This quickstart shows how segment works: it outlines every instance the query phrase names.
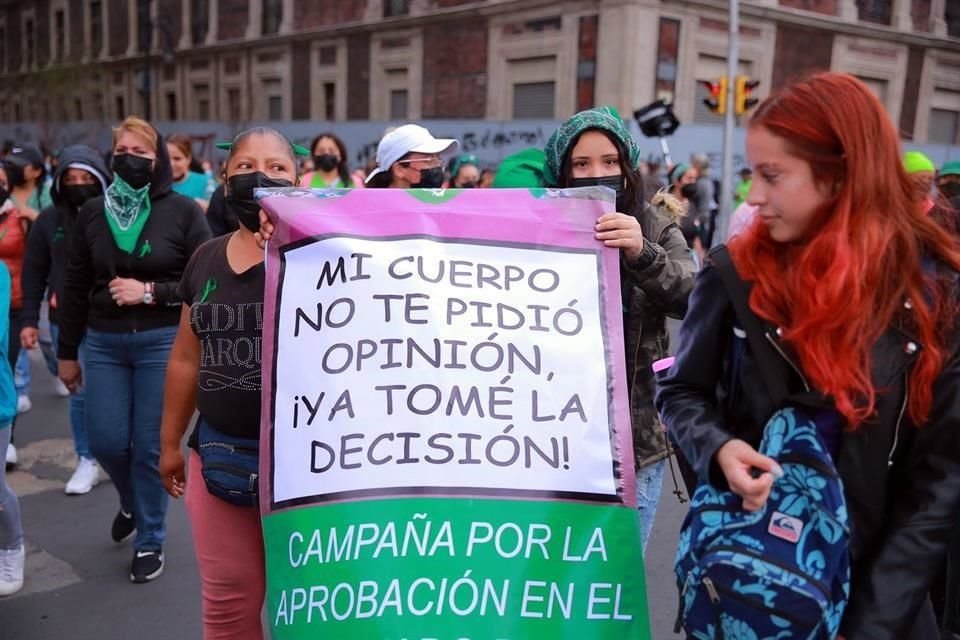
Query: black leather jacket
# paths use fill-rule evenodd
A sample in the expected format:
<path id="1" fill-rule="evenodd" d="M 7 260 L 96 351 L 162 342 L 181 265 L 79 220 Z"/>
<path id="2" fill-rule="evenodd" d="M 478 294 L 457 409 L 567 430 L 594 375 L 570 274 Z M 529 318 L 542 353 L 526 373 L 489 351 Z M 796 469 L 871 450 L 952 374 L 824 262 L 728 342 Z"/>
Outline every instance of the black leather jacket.
<path id="1" fill-rule="evenodd" d="M 876 418 L 854 432 L 844 430 L 837 466 L 843 481 L 851 525 L 852 589 L 840 632 L 849 640 L 899 640 L 907 636 L 931 582 L 943 562 L 960 501 L 960 356 L 955 345 L 934 387 L 934 400 L 929 420 L 919 428 L 912 424 L 907 413 L 907 377 L 922 347 L 912 336 L 893 326 L 879 339 L 872 352 L 872 378 L 878 391 Z M 699 274 L 680 333 L 675 363 L 659 382 L 656 404 L 668 432 L 701 477 L 721 486 L 727 486 L 713 458 L 720 446 L 736 436 L 758 447 L 763 426 L 774 410 L 748 345 L 740 363 L 738 380 L 731 382 L 728 368 L 734 313 L 717 271 L 709 265 Z M 812 398 L 789 347 L 778 338 L 776 327 L 766 326 L 766 337 L 781 355 L 782 374 L 800 402 Z M 955 331 L 950 344 L 957 344 Z"/>

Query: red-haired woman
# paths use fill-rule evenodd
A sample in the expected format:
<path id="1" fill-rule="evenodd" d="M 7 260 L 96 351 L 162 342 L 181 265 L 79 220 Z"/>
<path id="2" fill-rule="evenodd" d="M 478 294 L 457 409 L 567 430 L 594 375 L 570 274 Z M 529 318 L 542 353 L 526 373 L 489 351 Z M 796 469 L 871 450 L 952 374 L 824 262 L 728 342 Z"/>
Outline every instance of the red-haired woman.
<path id="1" fill-rule="evenodd" d="M 960 255 L 954 242 L 922 210 L 914 188 L 901 164 L 897 133 L 882 106 L 866 86 L 848 74 L 821 73 L 787 86 L 759 106 L 748 126 L 746 148 L 755 175 L 746 201 L 758 208 L 758 217 L 728 248 L 741 278 L 751 283 L 750 309 L 759 317 L 782 358 L 783 377 L 792 393 L 809 387 L 831 402 L 841 420 L 840 429 L 823 435 L 842 478 L 851 522 L 852 585 L 839 636 L 850 640 L 901 640 L 939 637 L 926 596 L 929 583 L 943 561 L 960 496 L 960 374 L 955 313 Z M 735 379 L 728 366 L 734 314 L 715 268 L 707 264 L 691 295 L 675 361 L 657 393 L 660 416 L 703 480 L 729 488 L 743 499 L 744 510 L 760 510 L 769 496 L 777 463 L 756 451 L 764 424 L 774 411 L 749 345 L 740 360 Z M 755 477 L 751 467 L 768 472 Z"/>

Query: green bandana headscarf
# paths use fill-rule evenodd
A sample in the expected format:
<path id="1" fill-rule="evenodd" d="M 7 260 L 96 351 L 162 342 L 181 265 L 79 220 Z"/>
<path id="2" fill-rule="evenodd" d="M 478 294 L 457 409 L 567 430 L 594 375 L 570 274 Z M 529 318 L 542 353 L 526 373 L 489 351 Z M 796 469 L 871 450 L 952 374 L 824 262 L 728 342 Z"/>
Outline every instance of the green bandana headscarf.
<path id="1" fill-rule="evenodd" d="M 543 173 L 545 162 L 544 152 L 537 148 L 530 148 L 506 157 L 501 163 L 495 175 L 492 186 L 496 188 L 535 188 L 544 186 Z"/>
<path id="2" fill-rule="evenodd" d="M 149 198 L 150 184 L 136 190 L 116 175 L 113 182 L 105 192 L 105 210 L 108 224 L 118 248 L 127 253 L 132 254 L 151 211 L 151 202 Z"/>
<path id="3" fill-rule="evenodd" d="M 638 146 L 615 108 L 605 106 L 591 109 L 577 113 L 565 122 L 552 134 L 545 147 L 546 161 L 544 177 L 548 185 L 558 185 L 564 158 L 575 139 L 588 129 L 600 129 L 612 133 L 624 146 L 628 152 L 627 164 L 632 167 L 637 167 L 639 163 L 640 151 Z"/>

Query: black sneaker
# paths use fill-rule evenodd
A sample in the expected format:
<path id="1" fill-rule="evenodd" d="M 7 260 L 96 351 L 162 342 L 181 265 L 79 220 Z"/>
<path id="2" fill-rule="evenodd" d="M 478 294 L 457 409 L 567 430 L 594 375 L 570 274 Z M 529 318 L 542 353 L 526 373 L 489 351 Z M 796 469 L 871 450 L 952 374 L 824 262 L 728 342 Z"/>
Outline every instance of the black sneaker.
<path id="1" fill-rule="evenodd" d="M 162 550 L 148 550 L 144 551 L 135 551 L 131 567 L 130 580 L 134 583 L 145 583 L 151 581 L 160 576 L 163 571 L 164 565 L 164 558 Z"/>
<path id="2" fill-rule="evenodd" d="M 135 520 L 133 515 L 127 513 L 120 509 L 114 519 L 111 529 L 111 536 L 114 542 L 119 543 L 127 541 L 135 534 L 136 528 Z"/>

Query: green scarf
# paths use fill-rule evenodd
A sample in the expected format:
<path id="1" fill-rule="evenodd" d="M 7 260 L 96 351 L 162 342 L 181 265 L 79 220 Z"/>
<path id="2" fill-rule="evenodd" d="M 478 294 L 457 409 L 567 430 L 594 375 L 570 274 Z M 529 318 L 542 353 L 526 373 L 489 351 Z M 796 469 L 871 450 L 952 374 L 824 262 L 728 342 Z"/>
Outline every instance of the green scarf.
<path id="1" fill-rule="evenodd" d="M 149 198 L 150 184 L 136 190 L 116 175 L 113 182 L 105 192 L 105 211 L 108 224 L 118 248 L 127 253 L 132 254 L 151 212 L 151 202 Z"/>
<path id="2" fill-rule="evenodd" d="M 640 152 L 639 147 L 615 108 L 604 106 L 579 112 L 566 121 L 552 134 L 544 150 L 546 158 L 544 170 L 544 178 L 548 186 L 555 186 L 559 184 L 562 164 L 565 156 L 570 150 L 573 140 L 589 129 L 601 129 L 611 133 L 623 144 L 627 151 L 627 164 L 634 168 L 638 167 Z"/>

